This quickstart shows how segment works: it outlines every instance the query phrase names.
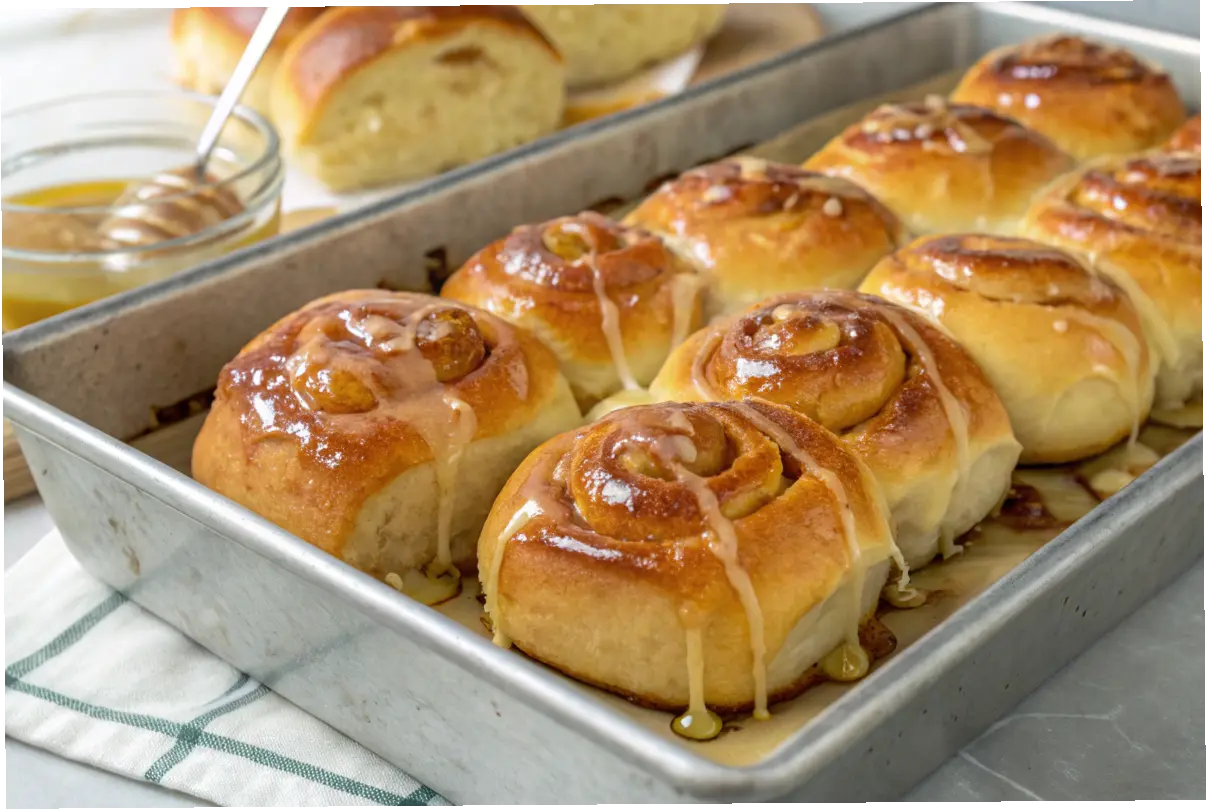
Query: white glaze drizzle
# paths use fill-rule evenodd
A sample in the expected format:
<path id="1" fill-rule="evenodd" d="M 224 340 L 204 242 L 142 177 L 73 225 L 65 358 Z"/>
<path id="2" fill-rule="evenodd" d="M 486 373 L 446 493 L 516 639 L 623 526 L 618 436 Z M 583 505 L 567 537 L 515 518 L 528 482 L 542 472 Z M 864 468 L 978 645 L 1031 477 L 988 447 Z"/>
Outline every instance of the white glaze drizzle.
<path id="1" fill-rule="evenodd" d="M 966 414 L 960 402 L 950 391 L 944 382 L 932 352 L 923 338 L 897 313 L 886 307 L 878 310 L 904 340 L 909 350 L 915 355 L 933 386 L 945 415 L 955 441 L 957 468 L 957 479 L 949 494 L 953 498 L 957 488 L 968 480 L 970 473 L 969 431 Z M 947 559 L 961 552 L 962 548 L 955 543 L 955 536 L 945 527 L 941 527 L 939 541 L 943 558 Z"/>
<path id="2" fill-rule="evenodd" d="M 634 378 L 626 357 L 621 330 L 618 306 L 607 295 L 603 277 L 595 261 L 593 252 L 588 259 L 588 265 L 592 273 L 593 289 L 599 305 L 602 329 L 612 360 L 624 389 L 629 390 L 637 390 L 641 388 Z"/>

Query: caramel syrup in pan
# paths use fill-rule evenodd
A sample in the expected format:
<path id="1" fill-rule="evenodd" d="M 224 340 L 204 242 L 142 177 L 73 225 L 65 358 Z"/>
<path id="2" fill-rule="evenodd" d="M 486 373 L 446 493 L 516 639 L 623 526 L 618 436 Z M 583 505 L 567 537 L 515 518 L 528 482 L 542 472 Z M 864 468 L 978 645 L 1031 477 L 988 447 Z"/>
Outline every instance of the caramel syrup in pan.
<path id="1" fill-rule="evenodd" d="M 1013 488 L 997 516 L 988 518 L 961 539 L 963 553 L 915 572 L 910 583 L 922 605 L 909 609 L 898 609 L 882 600 L 876 620 L 865 624 L 861 647 L 868 647 L 867 632 L 875 629 L 886 643 L 869 655 L 871 672 L 880 664 L 894 637 L 896 649 L 907 648 L 1014 568 L 1102 501 L 1087 480 L 1104 469 L 1127 470 L 1129 475 L 1142 471 L 1133 465 L 1125 443 L 1104 455 L 1083 464 L 1044 468 L 1022 468 L 1015 471 Z M 793 699 L 773 705 L 771 721 L 751 721 L 751 717 L 727 719 L 722 732 L 714 724 L 712 711 L 688 710 L 694 726 L 680 737 L 665 712 L 639 707 L 622 698 L 569 679 L 574 686 L 607 703 L 656 735 L 691 745 L 699 754 L 727 766 L 748 766 L 760 761 L 856 684 L 818 678 L 820 682 Z M 492 634 L 484 624 L 477 583 L 466 579 L 463 595 L 436 608 L 486 639 Z M 1166 456 L 1198 432 L 1148 424 L 1140 433 L 1139 444 L 1154 451 L 1151 457 Z M 696 729 L 702 737 L 718 734 L 704 745 L 691 741 L 689 734 Z"/>

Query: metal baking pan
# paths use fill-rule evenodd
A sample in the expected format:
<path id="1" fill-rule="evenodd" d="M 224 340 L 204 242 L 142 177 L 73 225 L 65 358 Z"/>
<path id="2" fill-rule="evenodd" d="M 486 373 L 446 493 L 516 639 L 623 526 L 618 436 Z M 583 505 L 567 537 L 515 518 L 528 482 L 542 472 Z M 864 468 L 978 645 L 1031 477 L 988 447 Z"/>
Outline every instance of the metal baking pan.
<path id="1" fill-rule="evenodd" d="M 720 763 L 707 750 L 659 733 L 633 709 L 512 652 L 496 648 L 461 621 L 413 602 L 181 475 L 189 439 L 219 369 L 249 338 L 278 317 L 322 293 L 379 283 L 412 289 L 514 225 L 576 210 L 604 199 L 631 199 L 665 174 L 762 142 L 795 125 L 852 103 L 950 74 L 996 45 L 1055 30 L 1079 32 L 1125 45 L 1164 64 L 1194 107 L 1200 91 L 1199 42 L 1026 5 L 932 5 L 820 43 L 732 77 L 432 183 L 380 206 L 7 336 L 4 402 L 48 508 L 72 551 L 87 569 L 217 654 L 458 803 L 567 803 L 789 800 L 872 800 L 898 797 L 1200 556 L 1202 531 L 1201 434 L 1053 540 L 811 718 L 796 725 L 779 721 L 761 753 L 746 763 Z"/>

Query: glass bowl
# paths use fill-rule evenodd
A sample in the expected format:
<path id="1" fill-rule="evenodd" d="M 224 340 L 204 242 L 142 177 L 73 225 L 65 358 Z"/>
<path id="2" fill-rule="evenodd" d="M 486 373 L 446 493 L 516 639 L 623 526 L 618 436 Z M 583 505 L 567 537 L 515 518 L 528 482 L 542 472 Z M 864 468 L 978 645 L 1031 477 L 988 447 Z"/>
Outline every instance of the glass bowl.
<path id="1" fill-rule="evenodd" d="M 284 174 L 276 132 L 262 116 L 242 106 L 231 116 L 207 167 L 208 181 L 159 199 L 160 203 L 188 205 L 207 194 L 235 194 L 243 209 L 195 232 L 137 247 L 98 243 L 98 224 L 124 209 L 114 204 L 130 184 L 144 183 L 159 173 L 193 165 L 195 144 L 217 98 L 179 91 L 138 91 L 71 97 L 19 109 L 3 115 L 4 136 L 0 159 L 3 229 L 3 328 L 8 331 L 82 305 L 157 280 L 276 234 L 279 228 L 281 192 Z"/>

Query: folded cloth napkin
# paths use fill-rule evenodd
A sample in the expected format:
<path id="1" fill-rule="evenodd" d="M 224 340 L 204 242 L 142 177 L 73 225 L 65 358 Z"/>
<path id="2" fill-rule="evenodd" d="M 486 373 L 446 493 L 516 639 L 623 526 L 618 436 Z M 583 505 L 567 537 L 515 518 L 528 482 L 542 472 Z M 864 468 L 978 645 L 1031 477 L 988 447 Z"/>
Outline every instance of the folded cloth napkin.
<path id="1" fill-rule="evenodd" d="M 85 572 L 55 532 L 42 540 L 5 574 L 6 675 L 5 734 L 55 754 L 133 778 L 150 781 L 221 805 L 246 806 L 397 805 L 447 805 L 447 801 L 417 781 L 219 659 Z"/>

